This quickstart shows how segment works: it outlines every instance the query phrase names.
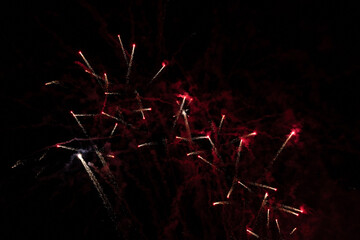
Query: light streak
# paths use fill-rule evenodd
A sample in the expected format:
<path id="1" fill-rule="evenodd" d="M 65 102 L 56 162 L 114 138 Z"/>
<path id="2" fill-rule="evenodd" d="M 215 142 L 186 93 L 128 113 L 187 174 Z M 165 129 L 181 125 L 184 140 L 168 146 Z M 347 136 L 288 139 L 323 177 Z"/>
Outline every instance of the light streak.
<path id="1" fill-rule="evenodd" d="M 185 124 L 188 137 L 189 142 L 192 142 L 191 133 L 191 132 L 188 121 L 187 115 L 185 110 L 182 110 L 182 114 L 184 119 Z"/>
<path id="2" fill-rule="evenodd" d="M 186 100 L 186 96 L 184 96 L 181 104 L 179 110 L 176 115 L 175 118 L 173 125 L 173 128 L 175 128 L 177 121 L 182 111 Z"/>
<path id="3" fill-rule="evenodd" d="M 187 153 L 187 156 L 197 155 L 205 152 L 203 151 L 197 151 L 193 152 Z M 185 138 L 184 137 L 184 139 L 185 139 Z M 186 138 L 186 140 L 187 140 L 187 139 Z"/>
<path id="4" fill-rule="evenodd" d="M 95 72 L 85 57 L 81 51 L 77 52 L 79 53 L 84 61 L 91 72 L 91 73 L 95 73 Z"/>
<path id="5" fill-rule="evenodd" d="M 228 205 L 231 203 L 228 201 L 219 201 L 217 202 L 213 202 L 212 206 L 213 204 L 213 206 L 220 205 Z"/>
<path id="6" fill-rule="evenodd" d="M 147 146 L 157 145 L 157 143 L 155 142 L 150 142 L 142 144 L 141 144 L 137 146 L 139 148 Z"/>
<path id="7" fill-rule="evenodd" d="M 95 176 L 89 167 L 86 163 L 81 154 L 80 153 L 76 155 L 81 162 L 89 176 L 99 195 L 102 200 L 104 205 L 108 212 L 110 218 L 114 221 L 115 221 L 114 214 L 112 207 L 110 203 L 101 186 L 97 180 Z"/>
<path id="8" fill-rule="evenodd" d="M 118 37 L 122 51 L 123 55 L 127 65 L 128 65 L 128 61 L 125 50 L 123 46 L 123 44 L 119 33 Z"/>
<path id="9" fill-rule="evenodd" d="M 98 116 L 98 114 L 73 114 L 77 117 L 94 117 Z"/>
<path id="10" fill-rule="evenodd" d="M 158 76 L 166 66 L 166 63 L 164 62 L 163 61 L 162 66 L 160 69 L 154 76 L 150 81 L 149 83 L 150 85 L 153 81 L 153 80 L 157 78 Z"/>
<path id="11" fill-rule="evenodd" d="M 247 232 L 254 236 L 254 237 L 259 238 L 259 235 L 258 235 L 250 230 L 251 229 L 246 229 Z"/>
<path id="12" fill-rule="evenodd" d="M 135 90 L 136 98 L 136 99 L 138 103 L 139 108 L 138 111 L 140 111 L 142 116 L 142 119 L 145 120 L 144 110 L 142 109 L 144 109 L 142 103 L 140 96 L 137 90 Z M 151 108 L 147 108 L 150 110 L 151 110 Z"/>
<path id="13" fill-rule="evenodd" d="M 296 226 L 290 233 L 289 235 L 291 235 L 297 230 Z"/>
<path id="14" fill-rule="evenodd" d="M 276 188 L 266 185 L 252 182 L 248 182 L 249 184 L 259 187 L 275 191 L 277 191 L 277 188 Z"/>
<path id="15" fill-rule="evenodd" d="M 246 138 L 252 136 L 256 136 L 257 134 L 257 132 L 255 131 L 251 133 L 244 136 L 242 137 Z"/>
<path id="16" fill-rule="evenodd" d="M 129 63 L 128 66 L 128 68 L 126 76 L 126 84 L 129 84 L 129 79 L 131 71 L 132 63 L 133 63 L 133 59 L 135 48 L 136 45 L 134 43 L 132 46 L 132 50 Z"/>
<path id="17" fill-rule="evenodd" d="M 230 197 L 231 193 L 232 193 L 234 188 L 234 184 L 233 183 L 229 191 L 228 192 L 227 196 L 226 196 L 228 200 Z"/>
<path id="18" fill-rule="evenodd" d="M 280 225 L 279 227 L 278 219 L 275 219 L 275 220 L 279 234 L 281 234 Z"/>
<path id="19" fill-rule="evenodd" d="M 123 95 L 121 93 L 115 92 L 104 92 L 105 95 Z"/>
<path id="20" fill-rule="evenodd" d="M 266 203 L 266 199 L 268 198 L 268 193 L 266 192 L 264 196 L 264 198 L 262 202 L 261 208 L 259 209 L 262 209 Z"/>
<path id="21" fill-rule="evenodd" d="M 295 208 L 290 206 L 285 205 L 281 204 L 283 205 L 279 205 L 283 208 L 284 208 L 295 211 L 301 213 L 303 213 L 303 210 Z"/>
<path id="22" fill-rule="evenodd" d="M 212 148 L 218 158 L 221 160 L 221 158 L 220 154 L 219 154 L 217 149 L 215 145 L 211 139 L 209 135 L 207 136 L 206 136 L 212 146 Z"/>
<path id="23" fill-rule="evenodd" d="M 89 137 L 86 130 L 85 129 L 81 123 L 78 119 L 76 115 L 76 114 L 73 113 L 73 111 L 70 111 L 70 112 L 73 116 L 79 126 L 82 130 L 86 137 Z"/>
<path id="24" fill-rule="evenodd" d="M 197 140 L 204 139 L 208 139 L 208 136 L 200 136 L 192 138 L 192 140 Z"/>
<path id="25" fill-rule="evenodd" d="M 239 180 L 237 180 L 237 184 L 238 183 L 248 190 L 248 191 L 252 192 L 253 191 L 249 188 Z"/>
<path id="26" fill-rule="evenodd" d="M 270 166 L 272 166 L 277 158 L 278 158 L 279 155 L 282 151 L 286 145 L 293 135 L 295 135 L 295 131 L 292 131 L 281 147 L 278 151 L 275 156 L 272 160 L 270 164 Z"/>
<path id="27" fill-rule="evenodd" d="M 214 166 L 214 165 L 204 158 L 202 156 L 198 155 L 197 156 L 198 158 L 202 160 L 206 163 L 212 166 Z"/>
<path id="28" fill-rule="evenodd" d="M 237 152 L 237 156 L 235 166 L 235 176 L 237 177 L 238 172 L 238 168 L 240 157 L 241 152 L 242 148 L 243 139 L 241 137 L 239 145 Z"/>
<path id="29" fill-rule="evenodd" d="M 108 92 L 108 87 L 109 83 L 108 80 L 107 75 L 108 74 L 104 73 L 105 88 L 105 92 Z M 108 95 L 106 93 L 105 96 L 102 108 L 101 112 L 102 110 L 102 113 L 105 109 L 107 103 L 107 99 Z"/>
<path id="30" fill-rule="evenodd" d="M 151 108 L 142 108 L 140 109 L 134 110 L 134 112 L 139 112 L 150 111 L 153 109 Z"/>
<path id="31" fill-rule="evenodd" d="M 56 146 L 57 148 L 61 148 L 69 150 L 78 152 L 80 149 L 77 149 L 65 146 L 57 144 Z"/>
<path id="32" fill-rule="evenodd" d="M 267 228 L 269 228 L 269 224 L 270 214 L 270 208 L 268 208 L 267 211 Z"/>
<path id="33" fill-rule="evenodd" d="M 177 136 L 174 138 L 185 141 L 189 141 L 189 139 L 187 138 L 182 137 L 178 136 Z"/>
<path id="34" fill-rule="evenodd" d="M 225 120 L 225 115 L 222 115 L 222 116 L 218 129 L 218 135 L 219 135 L 223 124 L 224 118 Z"/>
<path id="35" fill-rule="evenodd" d="M 113 119 L 118 121 L 121 122 L 121 119 L 118 118 L 109 114 L 102 111 L 101 114 Z"/>
<path id="36" fill-rule="evenodd" d="M 46 86 L 54 84 L 60 84 L 60 82 L 56 80 L 53 81 L 45 83 L 45 87 Z"/>
<path id="37" fill-rule="evenodd" d="M 112 137 L 118 125 L 118 123 L 115 123 L 114 127 L 111 132 L 110 137 Z"/>
<path id="38" fill-rule="evenodd" d="M 290 210 L 289 210 L 285 208 L 279 207 L 281 208 L 277 208 L 280 210 L 284 212 L 286 212 L 290 214 L 292 214 L 296 216 L 299 216 L 299 214 Z"/>

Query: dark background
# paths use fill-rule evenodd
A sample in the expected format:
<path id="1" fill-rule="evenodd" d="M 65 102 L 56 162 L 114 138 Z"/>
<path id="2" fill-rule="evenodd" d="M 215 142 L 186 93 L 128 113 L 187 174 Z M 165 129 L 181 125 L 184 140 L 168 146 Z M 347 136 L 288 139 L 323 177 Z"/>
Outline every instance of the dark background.
<path id="1" fill-rule="evenodd" d="M 116 235 L 95 191 L 81 167 L 76 165 L 74 172 L 83 176 L 72 179 L 71 156 L 63 153 L 53 153 L 44 164 L 35 161 L 42 153 L 41 149 L 76 136 L 80 133 L 68 113 L 72 106 L 79 112 L 89 96 L 76 94 L 68 84 L 58 89 L 45 87 L 43 83 L 58 80 L 81 88 L 91 83 L 74 61 L 81 61 L 77 51 L 83 51 L 93 66 L 101 72 L 105 71 L 119 82 L 125 70 L 116 34 L 120 34 L 128 52 L 133 41 L 137 44 L 135 69 L 141 79 L 151 78 L 165 58 L 169 63 L 169 69 L 161 80 L 171 82 L 186 81 L 182 88 L 205 103 L 204 108 L 214 108 L 216 114 L 227 110 L 234 120 L 243 118 L 242 123 L 259 128 L 276 141 L 263 150 L 273 156 L 292 127 L 299 127 L 298 146 L 291 144 L 291 150 L 297 162 L 293 172 L 280 171 L 278 181 L 285 189 L 288 185 L 286 177 L 297 176 L 290 181 L 297 185 L 297 203 L 304 204 L 309 210 L 307 216 L 302 219 L 294 239 L 349 239 L 359 235 L 359 186 L 358 175 L 360 163 L 359 154 L 359 120 L 357 116 L 359 100 L 359 27 L 356 7 L 341 1 L 313 1 L 291 2 L 279 1 L 263 3 L 247 1 L 211 1 L 204 3 L 200 1 L 135 1 L 101 2 L 76 0 L 71 2 L 55 1 L 36 3 L 12 1 L 1 8 L 0 58 L 1 100 L 1 176 L 0 195 L 1 235 L 5 239 L 35 238 L 40 239 L 113 239 Z M 213 216 L 205 225 L 206 209 L 200 215 L 202 220 L 191 222 L 187 217 L 164 213 L 154 217 L 163 206 L 154 204 L 143 212 L 133 210 L 150 202 L 149 195 L 138 195 L 145 201 L 133 202 L 137 195 L 124 196 L 147 239 L 198 239 L 209 238 L 240 239 L 240 235 L 231 234 L 217 226 Z M 182 219 L 183 230 L 172 231 L 169 223 L 175 218 Z M 185 203 L 175 211 L 192 212 L 194 205 Z M 23 167 L 11 168 L 19 159 L 26 159 Z M 164 204 L 171 205 L 172 193 Z M 83 99 L 76 106 L 73 99 Z M 183 202 L 192 201 L 191 194 Z M 149 186 L 146 191 L 158 192 Z"/>

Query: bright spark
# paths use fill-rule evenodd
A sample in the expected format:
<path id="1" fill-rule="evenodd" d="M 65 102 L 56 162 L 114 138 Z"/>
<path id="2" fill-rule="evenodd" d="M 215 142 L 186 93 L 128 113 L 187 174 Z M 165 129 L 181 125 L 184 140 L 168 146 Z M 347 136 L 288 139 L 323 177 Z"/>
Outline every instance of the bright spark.
<path id="1" fill-rule="evenodd" d="M 296 226 L 290 233 L 289 235 L 291 235 L 297 230 Z"/>
<path id="2" fill-rule="evenodd" d="M 252 192 L 253 191 L 249 188 L 239 180 L 237 180 L 237 184 L 238 183 L 248 190 L 248 191 Z"/>
<path id="3" fill-rule="evenodd" d="M 284 212 L 286 212 L 290 214 L 292 214 L 296 216 L 299 216 L 299 214 L 290 210 L 289 210 L 285 208 L 279 207 L 281 208 L 277 208 L 280 210 Z"/>
<path id="4" fill-rule="evenodd" d="M 262 184 L 250 182 L 248 182 L 249 184 L 259 187 L 275 191 L 277 191 L 277 188 L 276 188 Z"/>
<path id="5" fill-rule="evenodd" d="M 187 115 L 185 110 L 182 110 L 182 114 L 184 119 L 185 124 L 188 137 L 189 142 L 192 142 L 191 133 L 191 132 L 188 121 Z"/>
<path id="6" fill-rule="evenodd" d="M 157 145 L 157 143 L 155 142 L 149 142 L 147 143 L 146 143 L 138 145 L 138 149 L 139 148 L 147 146 Z"/>
<path id="7" fill-rule="evenodd" d="M 114 222 L 114 213 L 111 205 L 101 186 L 97 180 L 95 176 L 89 167 L 86 163 L 81 154 L 80 153 L 76 155 L 81 162 L 89 176 L 99 195 L 102 200 L 104 205 L 108 211 L 110 217 Z"/>
<path id="8" fill-rule="evenodd" d="M 177 113 L 175 117 L 174 123 L 173 124 L 173 128 L 175 128 L 177 121 L 179 117 L 182 112 L 186 99 L 186 96 L 184 96 L 178 112 Z"/>
<path id="9" fill-rule="evenodd" d="M 57 144 L 56 146 L 57 148 L 61 148 L 69 150 L 78 152 L 80 150 L 78 149 L 77 149 L 65 146 Z"/>
<path id="10" fill-rule="evenodd" d="M 270 164 L 270 166 L 272 166 L 277 158 L 278 158 L 279 155 L 282 151 L 286 145 L 293 135 L 295 135 L 295 131 L 292 131 L 281 147 L 278 151 L 275 156 L 272 160 Z"/>
<path id="11" fill-rule="evenodd" d="M 110 137 L 112 137 L 118 125 L 118 123 L 115 123 L 114 127 L 111 132 Z"/>
<path id="12" fill-rule="evenodd" d="M 280 225 L 279 227 L 278 219 L 275 219 L 275 220 L 279 234 L 281 234 Z"/>
<path id="13" fill-rule="evenodd" d="M 89 69 L 89 71 L 90 69 L 92 73 L 96 73 L 95 72 L 85 57 L 82 53 L 81 51 L 77 52 L 80 54 L 85 63 Z"/>
<path id="14" fill-rule="evenodd" d="M 213 206 L 220 205 L 228 205 L 231 203 L 228 201 L 219 201 L 217 202 L 213 202 L 212 206 L 213 204 Z"/>
<path id="15" fill-rule="evenodd" d="M 162 66 L 160 69 L 154 76 L 150 81 L 149 83 L 150 85 L 153 81 L 153 80 L 157 78 L 158 76 L 166 66 L 166 63 L 164 62 L 163 61 Z"/>
<path id="16" fill-rule="evenodd" d="M 126 84 L 129 84 L 129 79 L 131 71 L 131 68 L 133 63 L 133 59 L 135 48 L 136 45 L 134 43 L 132 46 L 132 50 L 129 63 L 128 66 L 128 68 L 126 78 Z"/>
<path id="17" fill-rule="evenodd" d="M 187 153 L 187 156 L 197 155 L 205 152 L 203 151 L 197 151 L 193 152 Z M 187 139 L 186 138 L 186 140 L 187 140 Z"/>
<path id="18" fill-rule="evenodd" d="M 284 208 L 295 211 L 301 213 L 303 213 L 303 210 L 299 209 L 289 206 L 285 205 L 281 205 L 282 208 Z"/>
<path id="19" fill-rule="evenodd" d="M 45 83 L 45 87 L 46 86 L 54 84 L 60 84 L 60 82 L 56 80 L 53 81 Z"/>
<path id="20" fill-rule="evenodd" d="M 247 232 L 254 236 L 254 237 L 259 238 L 259 235 L 258 235 L 250 230 L 251 229 L 246 229 Z"/>
<path id="21" fill-rule="evenodd" d="M 128 65 L 128 60 L 126 54 L 126 52 L 123 46 L 123 44 L 119 33 L 118 37 L 122 51 L 123 55 L 127 65 Z"/>
<path id="22" fill-rule="evenodd" d="M 223 124 L 224 118 L 225 120 L 225 115 L 222 115 L 222 116 L 218 129 L 218 135 L 219 135 Z"/>

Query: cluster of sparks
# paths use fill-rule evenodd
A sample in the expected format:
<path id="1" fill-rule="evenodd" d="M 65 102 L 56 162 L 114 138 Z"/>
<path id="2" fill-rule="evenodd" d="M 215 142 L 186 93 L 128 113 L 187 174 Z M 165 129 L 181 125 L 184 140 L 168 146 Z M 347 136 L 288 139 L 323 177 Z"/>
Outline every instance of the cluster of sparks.
<path id="1" fill-rule="evenodd" d="M 86 73 L 98 81 L 104 93 L 104 100 L 101 107 L 101 111 L 97 113 L 75 113 L 72 111 L 69 112 L 82 132 L 85 138 L 76 138 L 53 145 L 49 148 L 59 148 L 74 152 L 74 156 L 81 162 L 91 181 L 98 193 L 112 221 L 116 222 L 114 210 L 103 189 L 93 172 L 94 165 L 90 162 L 85 161 L 82 149 L 72 147 L 68 145 L 75 141 L 87 141 L 101 163 L 107 178 L 114 189 L 118 188 L 115 176 L 111 173 L 107 159 L 116 157 L 111 153 L 104 154 L 102 150 L 94 141 L 100 138 L 92 138 L 82 123 L 82 118 L 89 118 L 102 117 L 111 119 L 115 122 L 110 133 L 100 139 L 111 140 L 119 130 L 119 123 L 126 128 L 136 130 L 136 124 L 128 122 L 123 116 L 121 110 L 114 114 L 107 112 L 106 108 L 109 103 L 108 98 L 122 94 L 111 90 L 109 80 L 106 72 L 102 76 L 95 72 L 83 53 L 79 50 L 79 54 L 85 65 L 82 66 Z M 248 181 L 242 178 L 239 170 L 245 142 L 252 138 L 256 138 L 259 133 L 255 131 L 237 137 L 231 143 L 238 143 L 235 154 L 234 165 L 234 174 L 232 183 L 224 198 L 211 203 L 215 207 L 220 206 L 227 207 L 233 205 L 232 196 L 238 185 L 245 190 L 242 194 L 248 194 L 252 196 L 257 196 L 256 192 L 262 192 L 263 197 L 255 218 L 246 228 L 249 238 L 253 237 L 258 239 L 270 237 L 263 231 L 257 232 L 260 221 L 264 215 L 266 220 L 263 223 L 266 229 L 274 228 L 278 233 L 278 238 L 286 238 L 295 234 L 297 227 L 287 232 L 282 231 L 279 220 L 274 212 L 282 212 L 296 217 L 306 212 L 302 207 L 298 208 L 278 203 L 274 200 L 269 200 L 273 192 L 277 192 L 278 188 L 263 183 Z M 200 162 L 219 173 L 225 173 L 221 166 L 224 161 L 221 153 L 218 148 L 220 144 L 212 138 L 212 134 L 217 137 L 221 135 L 222 129 L 226 122 L 226 115 L 222 114 L 217 127 L 210 133 L 203 135 L 194 134 L 188 119 L 188 110 L 193 100 L 187 93 L 177 94 L 178 101 L 176 101 L 178 108 L 173 117 L 172 127 L 170 136 L 166 136 L 166 141 L 175 143 L 182 142 L 186 143 L 191 151 L 183 155 Z M 124 48 L 120 35 L 118 35 L 119 42 L 124 60 L 127 65 L 127 69 L 124 82 L 128 85 L 132 83 L 131 75 L 135 53 L 136 44 L 132 44 L 131 53 L 128 53 Z M 151 114 L 152 108 L 144 106 L 142 98 L 137 90 L 133 90 L 134 98 L 137 104 L 137 109 L 131 110 L 135 114 L 139 114 L 143 122 L 147 120 L 147 114 Z M 290 140 L 297 134 L 297 130 L 292 130 L 276 153 L 265 170 L 270 172 L 272 167 Z M 185 134 L 176 137 L 175 130 L 181 117 L 185 127 Z M 148 82 L 147 85 L 151 84 L 160 76 L 162 72 L 168 65 L 164 62 L 156 73 Z M 206 142 L 211 145 L 212 160 L 207 159 L 207 149 L 201 149 L 199 142 Z M 139 151 L 144 148 L 160 144 L 154 140 L 149 142 L 142 142 L 137 145 Z M 46 86 L 59 84 L 59 80 L 45 83 Z M 16 167 L 22 162 L 18 162 L 12 167 Z"/>

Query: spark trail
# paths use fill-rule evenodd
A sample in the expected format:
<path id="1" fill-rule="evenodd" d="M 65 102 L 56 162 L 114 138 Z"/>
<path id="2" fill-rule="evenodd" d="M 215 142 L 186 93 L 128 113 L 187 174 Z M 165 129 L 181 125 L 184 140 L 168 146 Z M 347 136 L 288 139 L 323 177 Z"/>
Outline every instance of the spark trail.
<path id="1" fill-rule="evenodd" d="M 270 167 L 272 167 L 274 163 L 278 157 L 279 155 L 282 151 L 286 145 L 293 135 L 295 135 L 295 131 L 292 131 L 281 147 L 278 151 L 275 156 L 272 160 L 269 166 Z"/>
<path id="2" fill-rule="evenodd" d="M 217 134 L 219 135 L 220 134 L 224 119 L 225 119 L 225 115 L 222 115 L 222 117 L 219 125 Z"/>
<path id="3" fill-rule="evenodd" d="M 148 84 L 149 85 L 154 81 L 166 66 L 166 63 L 164 62 L 163 61 L 162 66 L 160 69 L 154 76 L 150 81 Z"/>
<path id="4" fill-rule="evenodd" d="M 95 176 L 83 158 L 82 153 L 81 155 L 80 153 L 76 155 L 77 157 L 81 162 L 89 176 L 99 195 L 102 200 L 104 205 L 108 212 L 109 216 L 114 223 L 115 223 L 115 215 L 112 207 L 100 184 L 97 180 Z"/>
<path id="5" fill-rule="evenodd" d="M 187 115 L 185 110 L 182 110 L 182 114 L 184 119 L 185 124 L 188 137 L 189 142 L 191 143 L 192 141 L 191 135 L 191 131 L 189 125 Z"/>
<path id="6" fill-rule="evenodd" d="M 124 49 L 120 34 L 118 36 L 119 41 L 122 51 L 124 59 L 127 65 L 128 65 L 128 59 L 127 58 L 125 49 Z"/>
<path id="7" fill-rule="evenodd" d="M 186 99 L 186 96 L 183 96 L 183 99 L 179 109 L 175 117 L 175 119 L 173 123 L 173 130 L 175 127 L 179 117 L 182 112 Z"/>
<path id="8" fill-rule="evenodd" d="M 133 62 L 133 60 L 135 48 L 136 45 L 134 43 L 132 46 L 132 50 L 129 63 L 128 66 L 128 68 L 126 76 L 126 84 L 129 84 L 129 80 L 132 66 Z"/>

